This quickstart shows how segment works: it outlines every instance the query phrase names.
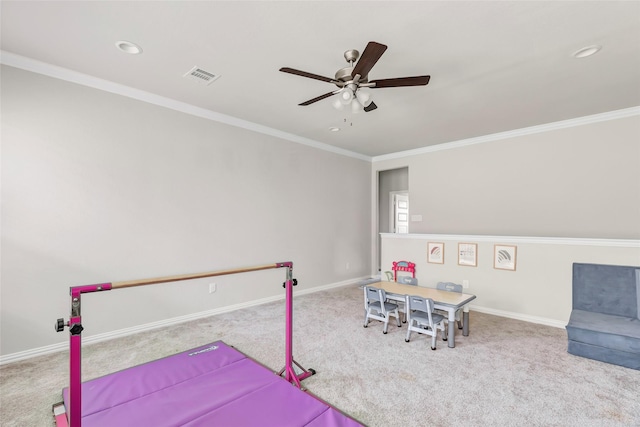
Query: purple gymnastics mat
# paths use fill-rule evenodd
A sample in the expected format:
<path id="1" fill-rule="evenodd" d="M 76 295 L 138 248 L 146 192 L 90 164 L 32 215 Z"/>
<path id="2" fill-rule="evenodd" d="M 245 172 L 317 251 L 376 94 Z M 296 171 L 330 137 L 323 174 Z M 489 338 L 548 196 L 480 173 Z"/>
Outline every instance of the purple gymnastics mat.
<path id="1" fill-rule="evenodd" d="M 282 427 L 290 426 L 331 427 L 355 427 L 361 424 L 310 394 L 296 387 L 280 376 L 220 340 L 210 344 L 84 382 L 82 388 L 82 425 L 86 427 L 143 426 L 209 426 L 234 427 L 249 426 Z M 69 408 L 69 390 L 65 387 L 63 394 L 65 408 Z"/>

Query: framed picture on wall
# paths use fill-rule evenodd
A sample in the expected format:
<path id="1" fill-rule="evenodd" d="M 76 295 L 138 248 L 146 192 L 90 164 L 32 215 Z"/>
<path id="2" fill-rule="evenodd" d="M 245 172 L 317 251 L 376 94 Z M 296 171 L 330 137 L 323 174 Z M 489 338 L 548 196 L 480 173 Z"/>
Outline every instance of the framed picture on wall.
<path id="1" fill-rule="evenodd" d="M 458 243 L 458 264 L 465 266 L 477 266 L 477 244 L 473 243 Z"/>
<path id="2" fill-rule="evenodd" d="M 499 269 L 515 271 L 516 269 L 517 246 L 511 245 L 503 245 L 496 244 L 494 247 L 494 268 Z"/>
<path id="3" fill-rule="evenodd" d="M 433 263 L 444 264 L 444 243 L 440 242 L 428 242 L 428 249 L 427 260 L 429 263 Z"/>

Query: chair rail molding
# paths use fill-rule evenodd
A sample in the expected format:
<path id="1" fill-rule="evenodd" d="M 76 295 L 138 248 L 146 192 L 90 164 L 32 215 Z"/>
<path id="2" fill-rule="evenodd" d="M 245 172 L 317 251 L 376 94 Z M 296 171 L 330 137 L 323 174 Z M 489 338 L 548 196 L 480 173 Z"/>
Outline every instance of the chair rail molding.
<path id="1" fill-rule="evenodd" d="M 502 236 L 500 235 L 466 235 L 444 234 L 410 234 L 380 233 L 381 237 L 387 239 L 437 240 L 454 241 L 466 241 L 489 242 L 535 244 L 569 245 L 586 246 L 615 247 L 637 248 L 640 249 L 640 240 L 632 239 L 611 239 L 589 238 L 553 237 Z"/>

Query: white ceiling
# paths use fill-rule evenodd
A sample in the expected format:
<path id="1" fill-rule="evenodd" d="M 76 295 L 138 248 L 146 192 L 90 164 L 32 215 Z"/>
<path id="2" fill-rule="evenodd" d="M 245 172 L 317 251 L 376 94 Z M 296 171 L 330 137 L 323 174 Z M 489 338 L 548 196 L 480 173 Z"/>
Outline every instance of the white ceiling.
<path id="1" fill-rule="evenodd" d="M 92 76 L 367 156 L 376 156 L 611 111 L 640 105 L 640 1 L 494 1 L 352 1 L 232 1 L 117 1 L 1 1 L 1 47 L 3 51 Z M 285 66 L 332 78 L 338 69 L 347 66 L 342 54 L 349 49 L 363 50 L 370 40 L 388 45 L 388 49 L 369 74 L 369 80 L 429 74 L 432 78 L 428 86 L 374 89 L 370 92 L 379 109 L 367 113 L 351 114 L 332 108 L 332 97 L 305 107 L 296 104 L 334 90 L 335 85 L 277 71 Z M 222 76 L 209 86 L 181 77 L 195 65 Z M 145 51 L 140 55 L 126 55 L 115 48 L 118 39 L 138 43 Z M 593 43 L 604 47 L 593 57 L 577 59 L 570 54 Z M 329 127 L 341 127 L 341 132 L 330 132 Z"/>

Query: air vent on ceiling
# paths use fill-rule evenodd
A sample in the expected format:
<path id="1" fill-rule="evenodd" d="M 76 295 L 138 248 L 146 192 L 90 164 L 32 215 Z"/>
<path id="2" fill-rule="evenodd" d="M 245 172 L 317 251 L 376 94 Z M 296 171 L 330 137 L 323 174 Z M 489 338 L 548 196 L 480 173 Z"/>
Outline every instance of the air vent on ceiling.
<path id="1" fill-rule="evenodd" d="M 202 84 L 209 85 L 220 77 L 220 76 L 202 69 L 196 66 L 194 66 L 190 71 L 186 73 L 183 77 L 187 77 L 195 80 Z"/>

